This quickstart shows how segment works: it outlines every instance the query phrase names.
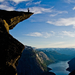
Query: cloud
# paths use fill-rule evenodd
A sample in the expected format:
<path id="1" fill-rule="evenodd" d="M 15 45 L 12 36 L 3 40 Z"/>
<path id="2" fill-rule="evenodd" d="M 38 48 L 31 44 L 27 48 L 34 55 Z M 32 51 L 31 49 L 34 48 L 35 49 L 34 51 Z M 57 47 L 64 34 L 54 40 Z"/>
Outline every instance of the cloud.
<path id="1" fill-rule="evenodd" d="M 54 17 L 55 16 L 59 14 L 65 13 L 69 13 L 66 11 L 57 11 L 53 9 L 54 7 L 49 8 L 37 7 L 31 7 L 29 8 L 31 13 L 32 12 L 35 14 L 48 13 L 49 13 L 53 12 L 57 14 L 51 14 L 50 16 Z M 18 11 L 23 11 L 27 12 L 27 9 L 18 9 Z"/>
<path id="2" fill-rule="evenodd" d="M 61 42 L 63 41 L 59 42 L 56 42 L 45 45 L 37 45 L 38 48 L 60 48 L 58 47 L 62 48 L 66 46 L 64 45 L 65 43 L 66 42 Z"/>
<path id="3" fill-rule="evenodd" d="M 41 47 L 50 48 L 75 48 L 75 44 L 64 42 L 58 42 L 54 43 L 43 46 Z"/>
<path id="4" fill-rule="evenodd" d="M 31 0 L 30 2 L 26 3 L 26 6 L 32 5 L 33 4 Z"/>
<path id="5" fill-rule="evenodd" d="M 52 31 L 48 32 L 34 32 L 27 34 L 23 34 L 27 36 L 38 37 L 48 38 L 53 37 L 62 37 L 60 38 L 64 37 L 63 38 L 67 37 L 71 37 L 71 38 L 75 37 L 75 31 L 71 32 L 72 31 L 65 31 L 57 32 Z"/>
<path id="6" fill-rule="evenodd" d="M 68 36 L 71 37 L 75 37 L 75 32 L 66 31 L 62 31 L 62 35 Z"/>
<path id="7" fill-rule="evenodd" d="M 36 5 L 41 3 L 41 1 L 35 2 L 29 1 L 31 2 L 26 3 L 27 7 L 29 5 Z"/>
<path id="8" fill-rule="evenodd" d="M 69 12 L 65 11 L 54 11 L 56 10 L 52 11 L 56 13 L 56 14 L 51 14 L 50 17 L 53 17 L 59 15 L 57 14 L 67 13 Z"/>
<path id="9" fill-rule="evenodd" d="M 40 1 L 36 2 L 33 4 L 40 4 L 42 2 Z"/>
<path id="10" fill-rule="evenodd" d="M 75 26 L 75 17 L 71 18 L 61 18 L 55 21 L 47 21 L 47 23 L 52 24 L 58 26 L 68 26 L 73 25 L 74 28 Z"/>
<path id="11" fill-rule="evenodd" d="M 5 0 L 0 0 L 0 2 L 3 2 Z"/>
<path id="12" fill-rule="evenodd" d="M 44 12 L 47 13 L 48 12 L 52 12 L 53 11 L 52 8 L 54 7 L 49 8 L 37 7 L 33 7 L 29 8 L 31 13 L 32 12 L 35 14 L 40 14 Z M 27 11 L 27 9 L 18 9 L 18 11 Z"/>
<path id="13" fill-rule="evenodd" d="M 27 34 L 24 35 L 28 36 L 39 37 L 41 37 L 48 38 L 54 35 L 56 33 L 53 31 L 49 32 L 50 33 L 46 32 L 41 32 L 41 33 L 39 32 L 35 32 Z"/>
<path id="14" fill-rule="evenodd" d="M 75 10 L 75 7 L 73 7 L 73 10 Z"/>
<path id="15" fill-rule="evenodd" d="M 39 14 L 45 12 L 52 12 L 53 11 L 52 8 L 48 8 L 38 7 L 33 7 L 29 9 L 36 14 Z"/>
<path id="16" fill-rule="evenodd" d="M 58 13 L 56 14 L 68 13 L 67 11 L 54 11 Z"/>
<path id="17" fill-rule="evenodd" d="M 11 11 L 16 9 L 14 8 L 16 7 L 11 6 L 9 2 L 4 0 L 0 0 L 1 1 L 2 1 L 0 5 L 0 9 L 5 10 Z"/>
<path id="18" fill-rule="evenodd" d="M 6 5 L 1 4 L 0 7 L 0 9 L 6 10 L 10 11 L 15 10 L 14 8 Z"/>
<path id="19" fill-rule="evenodd" d="M 69 44 L 63 43 L 64 44 L 54 45 L 49 44 L 47 45 L 37 45 L 37 48 L 75 48 L 75 44 L 71 44 L 73 43 Z"/>
<path id="20" fill-rule="evenodd" d="M 42 36 L 42 34 L 38 32 L 33 32 L 35 33 L 26 34 L 27 36 L 31 36 L 38 37 Z"/>
<path id="21" fill-rule="evenodd" d="M 42 34 L 44 38 L 48 38 L 52 36 L 52 34 L 47 32 L 46 32 L 42 33 Z"/>
<path id="22" fill-rule="evenodd" d="M 75 3 L 75 0 L 63 0 L 67 3 Z"/>
<path id="23" fill-rule="evenodd" d="M 52 14 L 49 16 L 53 17 L 59 15 L 57 14 Z"/>
<path id="24" fill-rule="evenodd" d="M 27 1 L 31 1 L 29 0 L 9 0 L 12 1 L 18 4 L 19 3 L 25 1 L 26 2 Z"/>
<path id="25" fill-rule="evenodd" d="M 52 46 L 53 45 L 58 45 L 66 43 L 64 42 L 55 42 L 57 43 L 48 44 Z"/>
<path id="26" fill-rule="evenodd" d="M 58 32 L 55 34 L 57 38 L 58 37 L 64 38 L 68 37 L 72 38 L 75 37 L 75 31 L 71 32 L 73 31 L 60 31 L 62 32 Z"/>

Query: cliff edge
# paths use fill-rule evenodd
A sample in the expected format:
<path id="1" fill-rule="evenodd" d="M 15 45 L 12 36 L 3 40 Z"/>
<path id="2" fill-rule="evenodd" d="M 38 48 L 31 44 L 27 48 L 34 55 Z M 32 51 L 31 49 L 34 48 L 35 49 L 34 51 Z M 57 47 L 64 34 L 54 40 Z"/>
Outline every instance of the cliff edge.
<path id="1" fill-rule="evenodd" d="M 68 62 L 69 66 L 67 69 L 67 71 L 72 72 L 68 74 L 71 75 L 75 75 L 75 58 L 72 59 Z"/>
<path id="2" fill-rule="evenodd" d="M 25 46 L 25 50 L 24 48 L 21 58 L 19 60 L 17 68 L 18 74 L 19 75 L 41 75 L 44 71 L 43 67 L 41 66 L 40 62 L 37 57 L 35 52 L 34 52 L 33 48 L 29 46 Z"/>
<path id="3" fill-rule="evenodd" d="M 25 47 L 24 45 L 14 38 L 9 34 L 9 30 L 14 28 L 16 25 L 17 24 L 22 21 L 30 17 L 33 13 L 27 12 L 22 12 L 14 11 L 10 11 L 0 10 L 0 75 L 17 75 L 16 66 L 14 65 L 17 65 L 17 61 L 20 57 L 21 54 Z"/>
<path id="4" fill-rule="evenodd" d="M 43 53 L 43 52 L 39 52 L 39 55 L 35 52 L 35 50 L 31 47 L 30 46 L 25 46 L 25 49 L 23 50 L 21 58 L 19 59 L 18 66 L 17 66 L 18 75 L 56 75 L 53 73 L 52 72 L 49 72 L 46 70 L 47 69 L 47 65 L 46 65 L 43 63 L 43 60 L 50 60 L 48 58 L 44 57 L 44 54 L 46 56 L 46 54 Z M 42 56 L 40 57 L 40 56 Z M 41 55 L 40 55 L 41 54 Z M 51 70 L 51 69 L 50 70 Z"/>

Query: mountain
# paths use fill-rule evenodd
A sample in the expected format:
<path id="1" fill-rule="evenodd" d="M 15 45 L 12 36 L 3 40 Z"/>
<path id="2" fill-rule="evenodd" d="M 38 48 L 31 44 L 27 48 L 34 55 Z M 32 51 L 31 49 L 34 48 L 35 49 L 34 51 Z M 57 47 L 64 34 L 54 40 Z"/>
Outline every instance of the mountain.
<path id="1" fill-rule="evenodd" d="M 69 73 L 69 75 L 75 75 L 75 57 L 74 59 L 75 55 L 75 48 L 44 48 L 42 49 L 36 49 L 37 51 L 41 51 L 45 53 L 49 59 L 53 60 L 55 62 L 61 61 L 70 60 L 68 63 L 69 64 L 69 68 L 66 69 L 72 73 Z"/>
<path id="2" fill-rule="evenodd" d="M 74 58 L 75 52 L 75 48 L 41 48 L 36 50 L 44 50 L 51 51 L 55 51 L 61 54 L 72 55 L 73 55 Z"/>
<path id="3" fill-rule="evenodd" d="M 41 62 L 42 63 L 46 65 L 47 65 L 54 62 L 53 59 L 49 58 L 43 51 L 36 51 L 35 49 L 36 54 L 38 57 L 38 58 Z"/>
<path id="4" fill-rule="evenodd" d="M 70 60 L 72 57 L 69 55 L 61 54 L 55 51 L 41 50 L 40 49 L 38 50 L 35 48 L 33 48 L 29 46 L 25 46 L 25 48 L 20 59 L 19 58 L 17 69 L 18 75 L 56 75 L 53 73 L 47 72 L 49 71 L 47 67 L 47 65 L 48 65 L 55 62 L 63 61 Z"/>
<path id="5" fill-rule="evenodd" d="M 59 52 L 53 51 L 45 51 L 44 53 L 50 58 L 54 60 L 55 61 L 64 61 L 72 59 L 72 57 L 68 55 L 57 53 Z"/>
<path id="6" fill-rule="evenodd" d="M 54 62 L 63 61 L 69 60 L 73 58 L 73 56 L 64 54 L 59 53 L 56 51 L 50 50 L 46 50 L 36 49 L 37 51 L 41 51 L 45 53 L 48 57 L 50 59 Z"/>
<path id="7" fill-rule="evenodd" d="M 68 63 L 69 64 L 69 68 L 66 69 L 71 72 L 69 75 L 75 75 L 75 58 L 71 59 Z"/>
<path id="8" fill-rule="evenodd" d="M 68 62 L 69 66 L 69 68 L 67 70 L 71 72 L 75 70 L 75 58 L 72 59 Z"/>
<path id="9" fill-rule="evenodd" d="M 14 28 L 18 23 L 30 17 L 33 13 L 24 12 L 12 11 L 0 10 L 0 75 L 17 75 L 16 65 L 19 64 L 17 62 L 20 57 L 23 50 L 24 50 L 25 46 L 12 36 L 9 34 L 9 30 Z"/>
<path id="10" fill-rule="evenodd" d="M 45 54 L 42 52 L 37 52 L 34 50 L 33 49 L 33 48 L 29 46 L 25 46 L 25 48 L 20 59 L 19 59 L 17 68 L 18 74 L 19 75 L 56 75 L 54 73 L 50 73 L 46 72 L 47 68 L 48 67 L 44 64 L 44 60 L 49 60 L 49 59 L 46 54 Z M 44 57 L 44 55 L 45 55 L 45 56 Z"/>

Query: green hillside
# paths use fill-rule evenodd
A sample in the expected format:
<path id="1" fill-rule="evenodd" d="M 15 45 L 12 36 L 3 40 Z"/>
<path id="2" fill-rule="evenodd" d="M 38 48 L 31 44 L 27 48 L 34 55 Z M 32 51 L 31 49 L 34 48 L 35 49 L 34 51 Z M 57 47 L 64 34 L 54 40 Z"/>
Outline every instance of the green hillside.
<path id="1" fill-rule="evenodd" d="M 64 54 L 59 53 L 55 51 L 51 51 L 43 50 L 37 50 L 35 51 L 39 56 L 39 57 L 43 59 L 43 64 L 44 62 L 47 66 L 48 65 L 55 62 L 64 61 L 72 59 L 72 56 Z M 42 55 L 40 55 L 40 52 L 44 54 Z M 46 60 L 44 57 L 42 56 L 46 56 Z M 47 61 L 47 59 L 48 59 L 48 60 Z"/>

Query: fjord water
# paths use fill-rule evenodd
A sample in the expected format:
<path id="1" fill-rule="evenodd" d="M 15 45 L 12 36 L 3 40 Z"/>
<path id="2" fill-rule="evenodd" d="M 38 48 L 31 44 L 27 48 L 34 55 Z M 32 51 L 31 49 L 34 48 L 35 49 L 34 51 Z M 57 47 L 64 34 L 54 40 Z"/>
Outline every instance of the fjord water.
<path id="1" fill-rule="evenodd" d="M 53 70 L 50 70 L 50 72 L 53 72 L 57 75 L 67 75 L 71 72 L 65 70 L 69 67 L 69 66 L 67 62 L 69 61 L 60 61 L 62 62 L 54 63 L 47 66 Z"/>

